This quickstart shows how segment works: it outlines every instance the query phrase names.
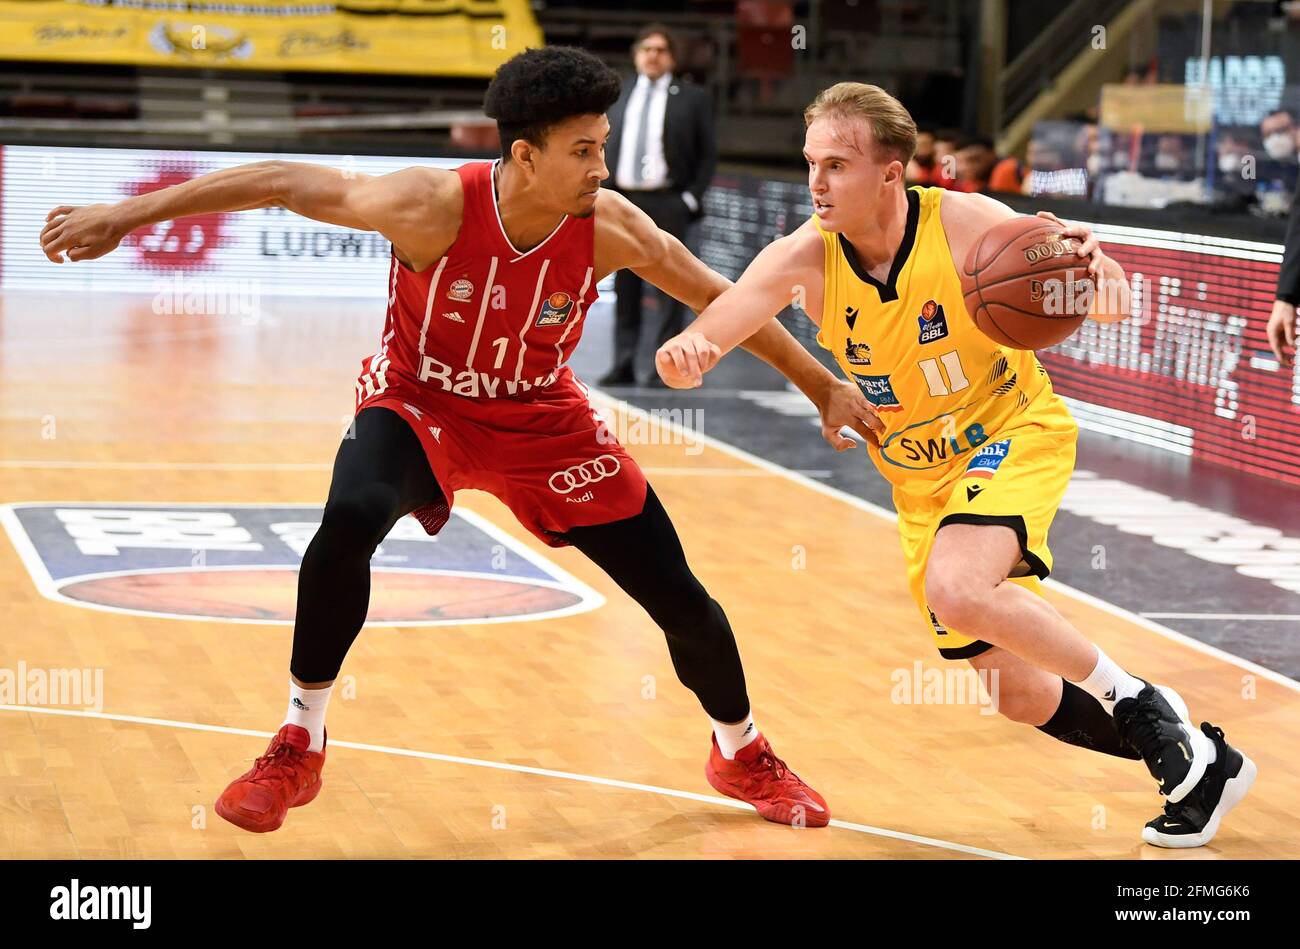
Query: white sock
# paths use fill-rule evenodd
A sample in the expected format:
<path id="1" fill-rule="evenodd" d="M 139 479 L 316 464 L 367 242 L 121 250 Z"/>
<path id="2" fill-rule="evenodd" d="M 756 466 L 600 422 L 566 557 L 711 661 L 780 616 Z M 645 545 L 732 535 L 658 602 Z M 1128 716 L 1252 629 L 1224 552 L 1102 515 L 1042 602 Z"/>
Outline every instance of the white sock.
<path id="1" fill-rule="evenodd" d="M 738 751 L 745 747 L 758 737 L 759 733 L 754 723 L 752 711 L 745 719 L 736 724 L 727 724 L 711 719 L 715 735 L 720 749 L 725 759 L 730 760 L 734 759 Z"/>
<path id="2" fill-rule="evenodd" d="M 1098 700 L 1107 711 L 1113 715 L 1115 704 L 1123 698 L 1135 698 L 1145 686 L 1141 680 L 1127 673 L 1098 648 L 1098 657 L 1096 667 L 1085 679 L 1075 684 Z"/>
<path id="3" fill-rule="evenodd" d="M 282 724 L 294 724 L 306 729 L 310 736 L 309 751 L 317 752 L 322 750 L 325 740 L 324 731 L 326 711 L 333 685 L 321 689 L 309 690 L 301 688 L 291 678 L 288 708 Z"/>

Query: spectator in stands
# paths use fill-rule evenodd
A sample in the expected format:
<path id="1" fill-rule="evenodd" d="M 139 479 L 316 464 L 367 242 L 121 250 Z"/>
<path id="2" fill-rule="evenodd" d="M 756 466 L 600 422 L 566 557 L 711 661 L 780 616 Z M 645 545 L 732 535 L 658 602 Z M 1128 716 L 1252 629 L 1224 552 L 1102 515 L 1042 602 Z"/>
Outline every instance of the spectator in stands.
<path id="1" fill-rule="evenodd" d="M 1177 177 L 1191 171 L 1187 158 L 1183 137 L 1177 134 L 1170 133 L 1158 135 L 1156 153 L 1152 159 L 1152 167 L 1156 177 Z"/>
<path id="2" fill-rule="evenodd" d="M 659 227 L 688 244 L 691 225 L 702 216 L 704 194 L 711 181 L 717 159 L 711 104 L 707 91 L 674 76 L 678 47 L 672 32 L 661 24 L 651 24 L 639 31 L 632 48 L 636 76 L 625 82 L 620 99 L 609 112 L 611 128 L 605 158 L 611 177 L 604 184 L 619 191 L 651 217 Z M 630 270 L 620 270 L 615 277 L 616 318 L 613 368 L 598 381 L 603 385 L 633 385 L 637 382 L 634 364 L 642 329 L 643 280 Z M 685 307 L 655 289 L 661 319 L 654 344 L 655 349 L 683 329 Z M 652 366 L 647 373 L 650 385 L 663 385 Z"/>
<path id="3" fill-rule="evenodd" d="M 966 134 L 957 129 L 941 129 L 935 133 L 934 156 L 934 169 L 930 183 L 933 186 L 949 189 L 957 189 L 958 175 L 958 166 L 956 154 L 968 141 Z"/>
<path id="4" fill-rule="evenodd" d="M 998 161 L 991 171 L 986 190 L 990 193 L 1012 193 L 1017 194 L 1024 193 L 1025 184 L 1030 171 L 1028 164 L 1013 155 Z"/>
<path id="5" fill-rule="evenodd" d="M 1132 65 L 1127 68 L 1123 80 L 1123 85 L 1150 85 L 1156 83 L 1157 77 L 1154 70 L 1149 66 L 1144 66 Z"/>
<path id="6" fill-rule="evenodd" d="M 905 180 L 907 185 L 920 185 L 931 186 L 934 182 L 936 164 L 935 155 L 935 132 L 933 128 L 923 126 L 918 127 L 915 152 L 905 171 Z"/>
<path id="7" fill-rule="evenodd" d="M 1256 180 L 1256 197 L 1261 211 L 1266 215 L 1279 216 L 1288 213 L 1292 205 L 1292 194 L 1300 177 L 1300 165 L 1297 161 L 1297 152 L 1300 148 L 1300 125 L 1295 112 L 1289 108 L 1279 108 L 1268 113 L 1260 122 L 1259 131 L 1263 149 L 1257 153 Z"/>
<path id="8" fill-rule="evenodd" d="M 1105 160 L 1101 152 L 1099 126 L 1095 121 L 1085 120 L 1081 122 L 1074 144 L 1079 166 L 1085 168 L 1089 181 L 1095 181 L 1105 167 Z"/>
<path id="9" fill-rule="evenodd" d="M 991 140 L 983 137 L 975 137 L 967 140 L 957 152 L 957 181 L 955 190 L 970 192 L 982 192 L 988 189 L 990 175 L 998 162 L 998 157 Z"/>
<path id="10" fill-rule="evenodd" d="M 1300 142 L 1296 113 L 1289 109 L 1277 109 L 1266 115 L 1260 124 L 1260 133 L 1265 153 L 1273 161 L 1285 164 L 1296 164 Z"/>
<path id="11" fill-rule="evenodd" d="M 1242 131 L 1221 131 L 1217 137 L 1216 146 L 1217 156 L 1215 177 L 1221 187 L 1236 191 L 1253 190 L 1253 183 L 1249 180 L 1254 178 L 1254 174 L 1251 143 Z M 1250 188 L 1241 188 L 1243 181 Z"/>

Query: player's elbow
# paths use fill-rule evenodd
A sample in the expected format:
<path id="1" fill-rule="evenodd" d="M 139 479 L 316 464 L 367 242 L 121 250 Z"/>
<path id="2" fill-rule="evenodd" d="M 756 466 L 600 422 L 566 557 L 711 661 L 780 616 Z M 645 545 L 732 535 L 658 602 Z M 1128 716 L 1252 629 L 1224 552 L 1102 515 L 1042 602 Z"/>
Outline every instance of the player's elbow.
<path id="1" fill-rule="evenodd" d="M 287 207 L 292 199 L 291 191 L 294 177 L 290 174 L 290 163 L 280 159 L 270 159 L 265 161 L 255 163 L 249 167 L 257 170 L 261 186 L 260 191 L 267 205 Z"/>

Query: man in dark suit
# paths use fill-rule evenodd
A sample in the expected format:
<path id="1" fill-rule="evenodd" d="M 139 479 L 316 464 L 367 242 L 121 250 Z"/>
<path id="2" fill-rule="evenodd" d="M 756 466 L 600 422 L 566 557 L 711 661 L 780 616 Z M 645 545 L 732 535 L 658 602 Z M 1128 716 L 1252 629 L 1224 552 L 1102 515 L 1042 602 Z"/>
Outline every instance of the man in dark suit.
<path id="1" fill-rule="evenodd" d="M 706 90 L 673 77 L 677 54 L 674 38 L 667 28 L 655 23 L 640 30 L 632 49 L 637 76 L 624 83 L 622 94 L 609 113 L 611 130 L 606 149 L 606 162 L 611 176 L 604 185 L 619 191 L 650 216 L 659 227 L 686 243 L 690 225 L 702 216 L 704 195 L 713 175 L 716 159 L 711 103 Z M 614 366 L 599 382 L 603 385 L 635 385 L 634 361 L 642 329 L 642 279 L 629 270 L 620 270 L 615 277 L 616 315 Z M 663 318 L 655 343 L 655 349 L 682 330 L 686 310 L 681 303 L 655 291 Z M 652 384 L 662 384 L 652 368 L 647 375 Z"/>

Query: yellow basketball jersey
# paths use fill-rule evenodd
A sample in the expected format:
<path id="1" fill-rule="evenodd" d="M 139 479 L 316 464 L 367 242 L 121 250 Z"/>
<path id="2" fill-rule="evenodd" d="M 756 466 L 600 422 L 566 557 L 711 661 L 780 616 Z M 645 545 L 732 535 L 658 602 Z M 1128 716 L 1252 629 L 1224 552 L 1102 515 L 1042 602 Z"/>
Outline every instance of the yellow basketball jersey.
<path id="1" fill-rule="evenodd" d="M 846 375 L 856 383 L 876 409 L 885 427 L 880 449 L 869 449 L 880 472 L 905 493 L 920 493 L 973 460 L 983 445 L 985 454 L 996 454 L 995 435 L 1029 417 L 1035 406 L 1054 399 L 1046 373 L 1032 352 L 1003 347 L 980 332 L 965 309 L 961 285 L 940 217 L 943 189 L 914 187 L 907 191 L 908 212 L 903 240 L 885 282 L 872 278 L 861 265 L 847 239 L 824 230 L 813 216 L 825 248 L 825 294 L 818 343 L 832 352 Z M 997 459 L 980 459 L 995 468 Z"/>

